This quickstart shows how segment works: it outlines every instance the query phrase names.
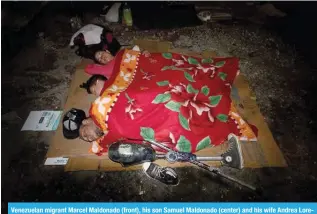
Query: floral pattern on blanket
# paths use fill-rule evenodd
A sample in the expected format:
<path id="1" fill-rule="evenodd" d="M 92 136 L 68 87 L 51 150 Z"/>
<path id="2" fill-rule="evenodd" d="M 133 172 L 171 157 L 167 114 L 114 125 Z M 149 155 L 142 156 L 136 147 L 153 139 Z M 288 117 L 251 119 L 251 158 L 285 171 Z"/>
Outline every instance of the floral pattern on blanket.
<path id="1" fill-rule="evenodd" d="M 106 146 L 120 137 L 144 140 L 155 140 L 167 144 L 173 149 L 186 152 L 193 152 L 223 143 L 227 138 L 228 134 L 233 133 L 247 140 L 256 140 L 255 129 L 242 119 L 234 107 L 230 98 L 231 86 L 238 72 L 238 58 L 201 58 L 172 53 L 151 53 L 150 58 L 132 50 L 125 50 L 122 55 L 122 60 L 115 65 L 114 78 L 106 82 L 107 86 L 105 91 L 91 106 L 90 114 L 97 124 L 105 131 L 110 131 L 98 144 L 103 148 L 102 152 L 106 152 Z"/>

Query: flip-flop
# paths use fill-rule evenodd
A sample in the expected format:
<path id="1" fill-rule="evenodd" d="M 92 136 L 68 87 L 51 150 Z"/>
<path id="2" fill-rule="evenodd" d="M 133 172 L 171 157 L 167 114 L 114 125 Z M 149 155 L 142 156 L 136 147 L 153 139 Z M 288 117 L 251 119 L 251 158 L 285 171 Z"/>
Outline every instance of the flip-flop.
<path id="1" fill-rule="evenodd" d="M 146 175 L 150 178 L 158 181 L 167 185 L 178 185 L 179 181 L 179 179 L 177 173 L 172 168 L 168 167 L 162 167 L 154 163 L 150 162 L 147 162 L 143 164 L 143 169 Z"/>

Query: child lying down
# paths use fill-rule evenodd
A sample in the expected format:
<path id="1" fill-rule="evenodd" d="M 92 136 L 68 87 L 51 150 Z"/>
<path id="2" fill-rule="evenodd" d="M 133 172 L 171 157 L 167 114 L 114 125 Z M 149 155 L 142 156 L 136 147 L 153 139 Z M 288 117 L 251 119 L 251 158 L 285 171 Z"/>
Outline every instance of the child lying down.
<path id="1" fill-rule="evenodd" d="M 86 89 L 88 94 L 92 94 L 98 96 L 100 95 L 103 88 L 107 79 L 105 76 L 101 75 L 93 75 L 87 80 L 88 81 L 84 83 L 79 87 Z"/>
<path id="2" fill-rule="evenodd" d="M 92 65 L 88 65 L 85 70 L 88 74 L 93 74 L 86 82 L 80 85 L 80 87 L 86 89 L 88 94 L 92 94 L 98 96 L 100 96 L 104 85 L 106 80 L 111 77 L 111 75 L 113 71 L 114 61 L 114 57 L 109 61 L 105 62 L 104 66 L 100 67 L 97 69 L 92 69 Z M 146 56 L 150 56 L 149 52 L 145 50 L 143 53 Z M 140 50 L 136 45 L 133 50 Z M 101 51 L 99 52 L 103 52 L 105 51 Z"/>
<path id="3" fill-rule="evenodd" d="M 144 56 L 140 51 L 127 49 L 119 52 L 115 59 L 113 73 L 108 80 L 96 77 L 96 81 L 90 85 L 89 91 L 99 97 L 91 105 L 88 118 L 81 121 L 80 127 L 77 131 L 77 135 L 84 141 L 93 142 L 91 151 L 99 155 L 107 151 L 108 145 L 120 139 L 154 140 L 164 143 L 173 149 L 185 152 L 195 152 L 204 148 L 221 144 L 225 141 L 231 132 L 244 140 L 256 140 L 257 129 L 241 118 L 230 98 L 231 86 L 239 70 L 237 58 L 204 58 L 192 57 L 174 53 L 153 53 Z"/>
<path id="4" fill-rule="evenodd" d="M 115 60 L 115 56 L 113 55 L 108 51 L 96 51 L 93 55 L 95 56 L 93 56 L 95 63 L 96 64 L 90 64 L 86 66 L 85 71 L 87 74 L 94 75 L 101 75 L 106 77 L 107 79 L 111 77 L 112 73 L 113 73 Z M 147 56 L 151 54 L 147 51 L 145 50 L 141 53 Z M 134 50 L 140 51 L 140 49 L 138 46 L 134 46 L 133 49 Z"/>

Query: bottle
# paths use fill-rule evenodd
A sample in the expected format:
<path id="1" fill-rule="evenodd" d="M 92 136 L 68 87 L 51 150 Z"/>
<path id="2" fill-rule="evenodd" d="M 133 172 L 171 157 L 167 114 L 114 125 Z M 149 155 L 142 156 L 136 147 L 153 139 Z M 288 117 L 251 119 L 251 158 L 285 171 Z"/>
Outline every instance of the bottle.
<path id="1" fill-rule="evenodd" d="M 127 3 L 125 3 L 123 7 L 123 19 L 122 19 L 124 24 L 129 27 L 132 27 L 133 23 L 132 16 L 131 8 L 129 7 Z"/>

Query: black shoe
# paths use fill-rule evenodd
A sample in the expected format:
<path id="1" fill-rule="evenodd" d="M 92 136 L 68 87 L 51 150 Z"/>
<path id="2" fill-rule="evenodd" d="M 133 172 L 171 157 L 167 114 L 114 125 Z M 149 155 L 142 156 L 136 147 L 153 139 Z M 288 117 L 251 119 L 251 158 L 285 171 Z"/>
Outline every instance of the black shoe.
<path id="1" fill-rule="evenodd" d="M 177 174 L 172 168 L 168 167 L 162 167 L 158 165 L 153 163 L 148 162 L 143 164 L 143 169 L 146 175 L 151 178 L 161 182 L 167 185 L 177 185 L 179 182 L 178 176 Z"/>
<path id="2" fill-rule="evenodd" d="M 238 137 L 233 134 L 228 135 L 228 139 L 229 149 L 224 153 L 222 155 L 223 158 L 222 163 L 228 166 L 233 168 L 242 169 L 243 167 L 243 162 L 242 151 L 240 145 L 240 143 Z"/>

